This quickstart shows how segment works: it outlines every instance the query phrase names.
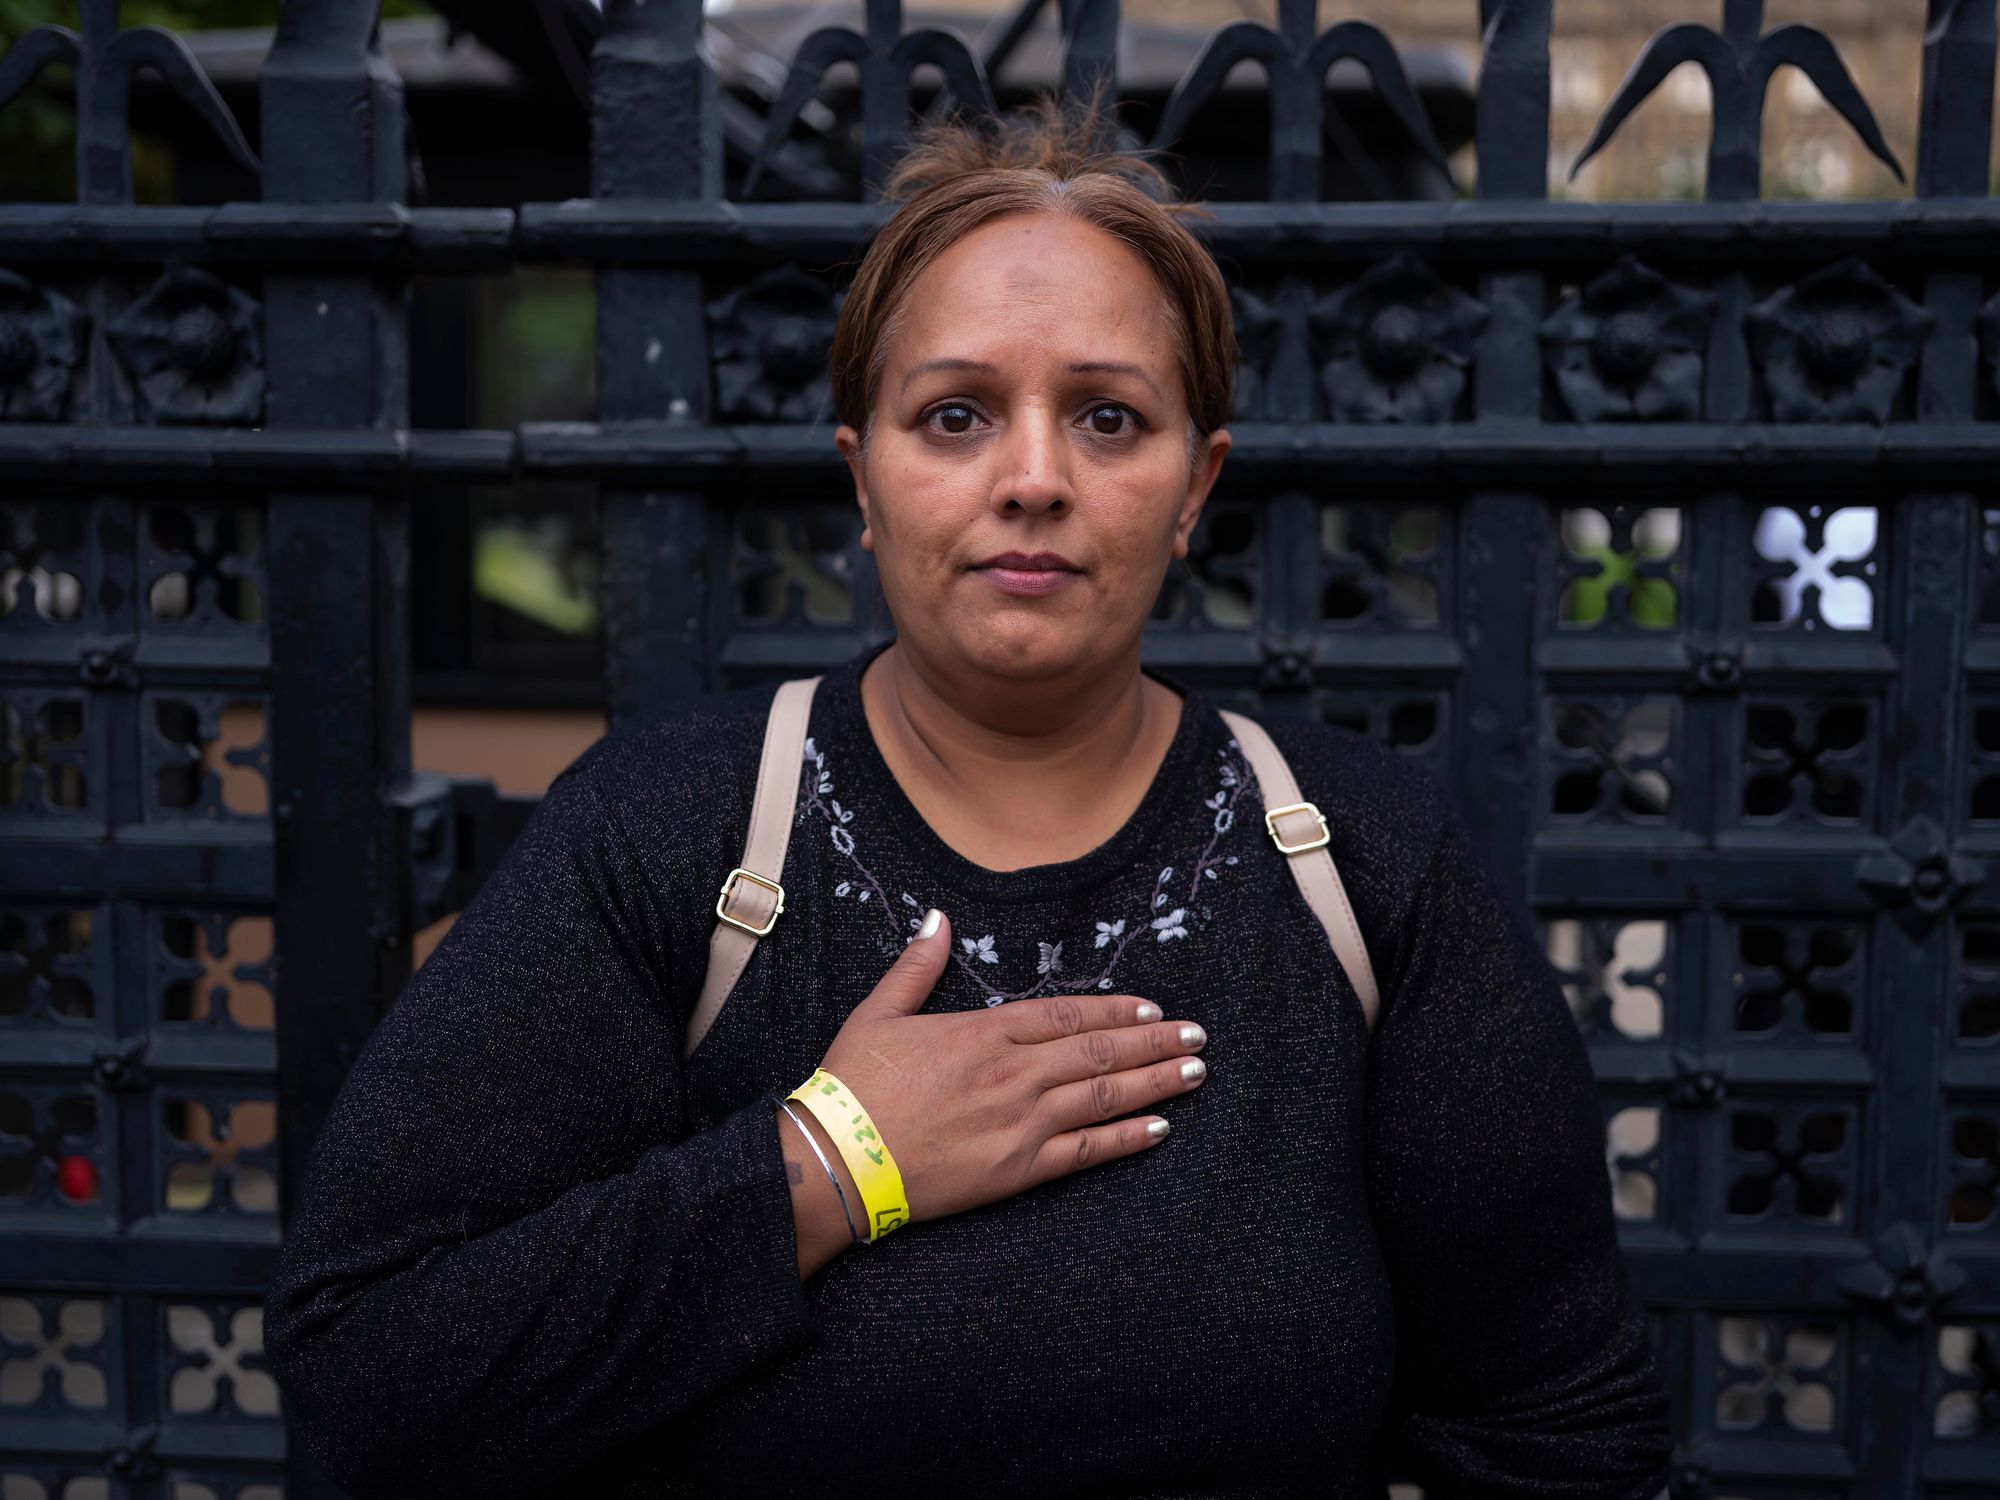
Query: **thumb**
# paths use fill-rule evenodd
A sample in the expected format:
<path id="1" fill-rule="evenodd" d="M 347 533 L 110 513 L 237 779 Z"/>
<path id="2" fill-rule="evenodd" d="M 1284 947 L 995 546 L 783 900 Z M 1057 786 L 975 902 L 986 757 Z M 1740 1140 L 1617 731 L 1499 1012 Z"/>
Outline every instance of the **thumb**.
<path id="1" fill-rule="evenodd" d="M 916 934 L 863 1004 L 882 1014 L 909 1015 L 921 1010 L 942 974 L 950 953 L 951 934 L 949 921 L 940 910 L 930 909 Z"/>

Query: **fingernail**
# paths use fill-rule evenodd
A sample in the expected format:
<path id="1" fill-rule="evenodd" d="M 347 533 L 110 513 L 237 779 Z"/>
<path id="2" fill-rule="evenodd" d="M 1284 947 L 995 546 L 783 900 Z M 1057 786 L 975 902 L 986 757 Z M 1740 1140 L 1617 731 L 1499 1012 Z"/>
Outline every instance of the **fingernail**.
<path id="1" fill-rule="evenodd" d="M 1180 1045 L 1190 1047 L 1202 1046 L 1206 1039 L 1206 1032 L 1197 1024 L 1189 1023 L 1181 1026 L 1178 1033 Z"/>
<path id="2" fill-rule="evenodd" d="M 1151 1002 L 1141 1002 L 1136 1011 L 1137 1019 L 1141 1022 L 1151 1022 L 1160 1020 L 1163 1016 L 1163 1012 L 1160 1007 Z"/>
<path id="3" fill-rule="evenodd" d="M 1148 1124 L 1147 1129 L 1148 1135 L 1156 1139 L 1163 1138 L 1169 1134 L 1171 1127 L 1169 1122 L 1164 1119 L 1156 1119 Z"/>
<path id="4" fill-rule="evenodd" d="M 1199 1059 L 1190 1059 L 1181 1064 L 1180 1073 L 1184 1081 L 1194 1082 L 1200 1080 L 1207 1071 L 1205 1063 Z"/>
<path id="5" fill-rule="evenodd" d="M 918 934 L 919 939 L 927 939 L 933 937 L 938 931 L 941 924 L 943 913 L 938 909 L 933 908 L 928 910 Z"/>

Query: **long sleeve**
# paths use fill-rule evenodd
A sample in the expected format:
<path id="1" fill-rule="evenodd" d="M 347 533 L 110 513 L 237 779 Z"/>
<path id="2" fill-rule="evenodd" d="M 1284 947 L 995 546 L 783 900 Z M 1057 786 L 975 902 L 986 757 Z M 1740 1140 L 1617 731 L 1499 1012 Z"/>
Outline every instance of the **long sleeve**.
<path id="1" fill-rule="evenodd" d="M 1399 1349 L 1388 1436 L 1429 1494 L 1461 1499 L 1652 1500 L 1665 1486 L 1671 1444 L 1665 1391 L 1620 1259 L 1604 1161 L 1600 1107 L 1584 1047 L 1553 972 L 1480 861 L 1462 825 L 1431 793 L 1440 834 L 1396 931 L 1393 976 L 1373 1046 L 1368 1125 L 1369 1187 L 1394 1296 Z"/>
<path id="2" fill-rule="evenodd" d="M 362 1049 L 317 1140 L 266 1300 L 265 1347 L 292 1425 L 334 1481 L 357 1496 L 503 1495 L 568 1474 L 691 1407 L 755 1365 L 815 1336 L 809 1296 L 797 1277 L 795 1233 L 770 1091 L 713 1128 L 683 1139 L 679 1021 L 666 989 L 667 942 L 636 847 L 588 773 L 589 752 L 554 784 L 515 845 Z"/>

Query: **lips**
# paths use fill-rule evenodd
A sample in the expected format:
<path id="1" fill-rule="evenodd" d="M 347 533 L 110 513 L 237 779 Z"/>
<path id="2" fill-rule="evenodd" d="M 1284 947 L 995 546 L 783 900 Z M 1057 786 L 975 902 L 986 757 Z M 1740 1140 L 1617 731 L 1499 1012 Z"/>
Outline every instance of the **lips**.
<path id="1" fill-rule="evenodd" d="M 975 566 L 974 570 L 1003 592 L 1018 596 L 1035 596 L 1048 594 L 1064 587 L 1081 575 L 1081 570 L 1073 562 L 1059 554 L 1051 552 L 1026 553 L 1010 551 L 989 558 Z"/>
<path id="2" fill-rule="evenodd" d="M 1047 570 L 1071 572 L 1081 571 L 1078 566 L 1060 554 L 1052 552 L 1040 552 L 1029 554 L 1016 551 L 1009 551 L 989 558 L 976 566 L 981 568 L 996 567 L 1022 571 L 1040 571 Z"/>

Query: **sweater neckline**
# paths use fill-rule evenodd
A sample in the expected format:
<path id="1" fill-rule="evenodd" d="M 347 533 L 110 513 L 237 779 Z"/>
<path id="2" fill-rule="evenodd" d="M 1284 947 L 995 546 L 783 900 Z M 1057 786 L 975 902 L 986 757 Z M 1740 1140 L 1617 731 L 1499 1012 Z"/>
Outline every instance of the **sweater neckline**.
<path id="1" fill-rule="evenodd" d="M 863 672 L 894 638 L 865 650 L 829 676 L 824 684 L 838 740 L 859 756 L 863 781 L 877 789 L 888 834 L 917 865 L 935 874 L 945 888 L 979 901 L 1016 905 L 1058 899 L 1107 882 L 1141 865 L 1138 854 L 1172 816 L 1172 803 L 1192 785 L 1192 776 L 1209 724 L 1216 717 L 1203 695 L 1169 675 L 1148 667 L 1141 670 L 1178 694 L 1183 701 L 1179 721 L 1169 747 L 1136 809 L 1108 839 L 1076 858 L 1003 871 L 980 865 L 952 848 L 923 818 L 883 757 L 867 721 L 858 685 Z"/>

